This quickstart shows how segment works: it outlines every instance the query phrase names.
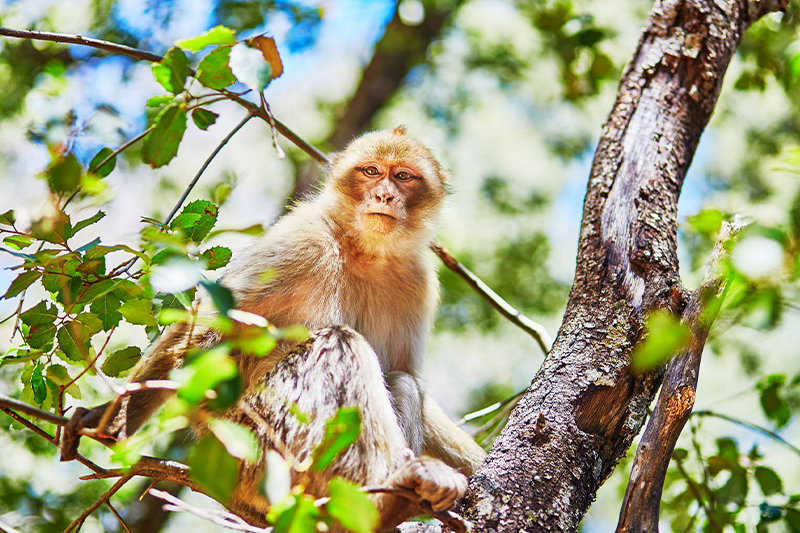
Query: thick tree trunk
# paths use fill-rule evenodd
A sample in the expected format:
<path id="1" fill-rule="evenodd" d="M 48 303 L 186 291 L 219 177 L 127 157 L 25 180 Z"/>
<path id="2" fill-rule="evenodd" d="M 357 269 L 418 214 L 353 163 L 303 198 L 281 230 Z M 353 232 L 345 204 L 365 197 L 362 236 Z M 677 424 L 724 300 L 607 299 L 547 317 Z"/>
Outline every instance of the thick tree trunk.
<path id="1" fill-rule="evenodd" d="M 574 531 L 597 492 L 641 428 L 649 405 L 662 379 L 659 374 L 633 376 L 629 371 L 629 356 L 642 334 L 643 318 L 651 311 L 665 307 L 680 315 L 685 304 L 679 278 L 676 245 L 678 196 L 700 136 L 714 108 L 726 68 L 745 28 L 764 14 L 785 6 L 785 1 L 664 1 L 656 4 L 632 60 L 624 74 L 618 95 L 597 149 L 586 194 L 575 279 L 563 322 L 552 350 L 478 473 L 474 475 L 460 511 L 481 531 Z"/>

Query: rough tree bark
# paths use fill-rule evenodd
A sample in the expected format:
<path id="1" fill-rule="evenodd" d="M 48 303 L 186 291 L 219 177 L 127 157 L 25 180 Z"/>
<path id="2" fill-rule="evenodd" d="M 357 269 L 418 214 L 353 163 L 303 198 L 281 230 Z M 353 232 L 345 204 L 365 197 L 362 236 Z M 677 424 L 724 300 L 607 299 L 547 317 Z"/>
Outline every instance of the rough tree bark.
<path id="1" fill-rule="evenodd" d="M 623 75 L 618 96 L 603 131 L 593 163 L 586 194 L 575 277 L 567 308 L 555 344 L 479 472 L 471 478 L 469 490 L 459 509 L 481 531 L 574 531 L 597 492 L 642 427 L 647 410 L 662 379 L 659 373 L 634 377 L 629 371 L 629 356 L 642 334 L 643 319 L 650 311 L 667 308 L 680 316 L 686 304 L 678 273 L 677 244 L 677 200 L 700 136 L 714 108 L 726 68 L 745 29 L 764 14 L 784 8 L 787 0 L 663 0 L 656 3 L 631 61 Z"/>

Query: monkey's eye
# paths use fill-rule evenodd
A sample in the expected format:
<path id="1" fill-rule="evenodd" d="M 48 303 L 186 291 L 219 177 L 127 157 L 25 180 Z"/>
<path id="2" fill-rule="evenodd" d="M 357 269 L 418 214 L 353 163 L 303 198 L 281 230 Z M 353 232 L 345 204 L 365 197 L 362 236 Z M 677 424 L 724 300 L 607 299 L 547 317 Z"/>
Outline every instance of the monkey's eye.
<path id="1" fill-rule="evenodd" d="M 368 166 L 361 169 L 361 170 L 365 175 L 372 176 L 377 176 L 379 173 L 378 169 L 374 166 Z"/>
<path id="2" fill-rule="evenodd" d="M 412 178 L 412 177 L 408 172 L 404 171 L 399 171 L 395 176 L 395 178 L 401 181 L 406 181 Z"/>

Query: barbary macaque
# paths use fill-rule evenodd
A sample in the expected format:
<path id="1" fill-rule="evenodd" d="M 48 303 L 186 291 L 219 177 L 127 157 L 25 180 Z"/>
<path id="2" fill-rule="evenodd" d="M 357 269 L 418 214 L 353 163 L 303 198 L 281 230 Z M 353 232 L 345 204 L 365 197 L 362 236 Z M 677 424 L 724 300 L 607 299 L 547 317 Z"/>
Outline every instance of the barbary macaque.
<path id="1" fill-rule="evenodd" d="M 274 448 L 300 459 L 307 457 L 322 438 L 325 422 L 341 406 L 358 406 L 363 416 L 359 440 L 341 454 L 323 473 L 293 473 L 293 482 L 302 478 L 308 492 L 323 497 L 328 480 L 336 474 L 365 485 L 395 486 L 413 490 L 437 510 L 449 508 L 465 489 L 467 479 L 486 454 L 419 387 L 418 374 L 424 345 L 438 301 L 438 283 L 428 244 L 434 231 L 446 187 L 446 175 L 428 148 L 410 137 L 401 127 L 362 135 L 333 157 L 325 184 L 315 197 L 296 206 L 229 267 L 221 282 L 233 292 L 238 309 L 260 315 L 279 328 L 301 323 L 316 332 L 312 339 L 293 349 L 281 346 L 265 357 L 240 355 L 237 361 L 247 390 L 228 416 L 253 428 L 265 448 Z M 133 382 L 166 378 L 171 370 L 180 366 L 188 348 L 211 346 L 223 339 L 219 332 L 196 325 L 180 324 L 167 331 L 133 372 Z M 161 390 L 146 390 L 126 395 L 102 432 L 114 440 L 133 434 L 171 393 Z M 241 480 L 228 507 L 254 523 L 263 524 L 268 503 L 256 490 L 264 465 L 242 465 Z M 415 504 L 395 494 L 374 494 L 381 516 L 380 529 L 389 528 L 418 512 Z M 105 410 L 102 406 L 76 414 L 65 434 L 97 426 Z M 300 424 L 289 411 L 291 404 L 314 416 L 311 424 Z M 69 458 L 77 444 L 75 437 L 65 439 L 64 456 Z"/>

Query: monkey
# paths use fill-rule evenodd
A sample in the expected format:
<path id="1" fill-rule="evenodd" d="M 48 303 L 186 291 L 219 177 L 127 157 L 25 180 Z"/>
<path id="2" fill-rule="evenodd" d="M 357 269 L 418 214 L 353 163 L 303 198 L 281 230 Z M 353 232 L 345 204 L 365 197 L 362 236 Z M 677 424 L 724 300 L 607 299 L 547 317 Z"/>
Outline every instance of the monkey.
<path id="1" fill-rule="evenodd" d="M 400 128 L 363 134 L 331 158 L 324 184 L 316 196 L 296 205 L 228 267 L 220 282 L 234 293 L 237 309 L 262 316 L 278 328 L 301 323 L 316 333 L 310 341 L 293 350 L 281 345 L 265 357 L 240 355 L 237 360 L 246 391 L 229 417 L 252 427 L 266 448 L 284 448 L 297 457 L 307 456 L 322 437 L 325 419 L 343 405 L 356 405 L 362 410 L 362 431 L 359 441 L 314 479 L 304 479 L 307 492 L 321 496 L 331 475 L 340 475 L 362 484 L 392 484 L 414 490 L 437 510 L 449 507 L 465 491 L 465 475 L 472 475 L 486 453 L 442 411 L 420 386 L 419 375 L 423 349 L 440 296 L 436 271 L 427 248 L 434 232 L 447 186 L 447 175 L 430 150 Z M 189 347 L 210 347 L 224 339 L 219 332 L 197 325 L 175 324 L 155 344 L 133 372 L 132 382 L 166 378 L 171 370 L 180 366 Z M 144 390 L 124 396 L 103 433 L 113 441 L 132 435 L 171 393 L 163 390 Z M 267 504 L 254 488 L 264 466 L 246 465 L 229 507 L 255 523 L 263 523 Z M 374 495 L 381 516 L 380 529 L 389 528 L 416 513 L 415 506 L 395 495 Z M 62 445 L 62 457 L 69 458 L 77 444 L 74 434 L 82 428 L 96 427 L 106 409 L 76 411 Z M 315 415 L 316 424 L 306 427 L 291 420 L 287 399 Z"/>

